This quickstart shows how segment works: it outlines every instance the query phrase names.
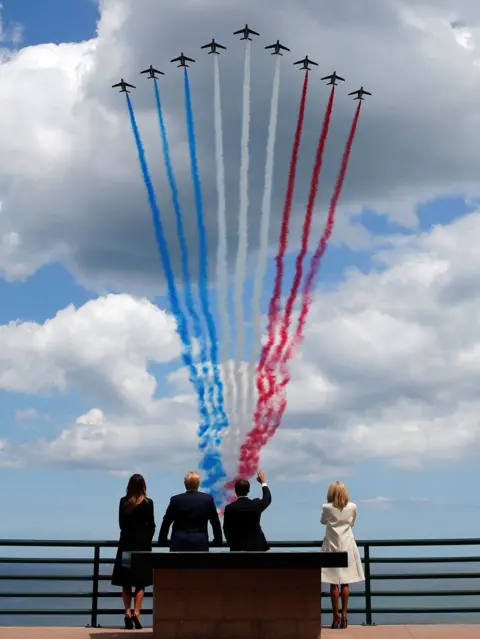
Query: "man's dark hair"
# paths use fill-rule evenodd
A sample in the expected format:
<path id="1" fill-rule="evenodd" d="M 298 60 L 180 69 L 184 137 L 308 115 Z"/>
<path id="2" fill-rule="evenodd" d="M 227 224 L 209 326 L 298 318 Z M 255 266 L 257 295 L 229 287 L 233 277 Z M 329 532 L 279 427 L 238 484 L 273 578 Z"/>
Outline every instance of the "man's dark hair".
<path id="1" fill-rule="evenodd" d="M 235 486 L 235 491 L 236 495 L 240 497 L 247 496 L 250 490 L 250 483 L 248 480 L 244 479 L 240 479 L 236 481 Z"/>

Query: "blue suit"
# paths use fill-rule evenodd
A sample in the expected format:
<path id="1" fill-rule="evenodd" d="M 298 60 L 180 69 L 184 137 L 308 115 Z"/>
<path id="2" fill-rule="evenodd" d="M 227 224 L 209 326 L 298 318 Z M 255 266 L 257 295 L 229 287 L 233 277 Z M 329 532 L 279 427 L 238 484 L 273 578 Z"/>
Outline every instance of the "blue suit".
<path id="1" fill-rule="evenodd" d="M 209 551 L 208 522 L 211 526 L 214 538 L 213 544 L 219 547 L 222 543 L 222 533 L 221 526 L 215 503 L 211 495 L 197 491 L 186 491 L 171 498 L 163 519 L 159 534 L 159 543 L 163 545 L 170 545 L 170 551 L 178 552 L 183 551 Z M 171 541 L 167 541 L 170 526 L 172 526 Z"/>

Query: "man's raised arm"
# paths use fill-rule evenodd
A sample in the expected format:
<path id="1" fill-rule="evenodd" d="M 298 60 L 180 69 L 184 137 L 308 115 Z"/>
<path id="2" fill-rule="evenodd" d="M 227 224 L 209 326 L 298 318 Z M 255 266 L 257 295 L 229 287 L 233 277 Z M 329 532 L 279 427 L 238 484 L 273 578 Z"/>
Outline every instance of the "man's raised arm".
<path id="1" fill-rule="evenodd" d="M 258 503 L 261 513 L 271 504 L 272 498 L 271 493 L 266 481 L 266 476 L 263 471 L 259 470 L 257 473 L 257 481 L 261 484 L 262 488 L 262 499 L 255 499 L 254 501 Z"/>

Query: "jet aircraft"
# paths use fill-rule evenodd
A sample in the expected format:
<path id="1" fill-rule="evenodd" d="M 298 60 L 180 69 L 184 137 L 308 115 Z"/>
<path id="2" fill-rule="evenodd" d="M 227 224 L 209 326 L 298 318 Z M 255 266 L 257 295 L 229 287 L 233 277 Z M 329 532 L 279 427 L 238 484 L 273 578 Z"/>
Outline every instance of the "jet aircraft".
<path id="1" fill-rule="evenodd" d="M 171 60 L 171 63 L 176 62 L 181 62 L 179 63 L 181 64 L 177 65 L 177 68 L 182 67 L 186 67 L 190 66 L 185 62 L 187 61 L 191 62 L 195 62 L 195 60 L 190 58 L 186 56 L 182 52 L 180 56 Z"/>
<path id="2" fill-rule="evenodd" d="M 273 55 L 283 55 L 280 50 L 290 51 L 290 49 L 280 44 L 279 40 L 278 39 L 276 43 L 265 47 L 265 49 L 274 49 L 274 51 L 270 54 Z"/>
<path id="3" fill-rule="evenodd" d="M 307 54 L 304 59 L 298 61 L 293 63 L 295 65 L 303 64 L 303 66 L 299 68 L 301 69 L 299 70 L 310 70 L 308 65 L 311 64 L 318 66 L 318 63 L 315 62 L 309 59 Z"/>
<path id="4" fill-rule="evenodd" d="M 244 28 L 237 31 L 233 33 L 234 35 L 243 34 L 243 36 L 240 40 L 251 40 L 253 39 L 248 36 L 252 35 L 256 35 L 257 36 L 261 35 L 259 33 L 252 30 L 248 27 L 247 23 Z"/>
<path id="5" fill-rule="evenodd" d="M 130 93 L 130 91 L 128 91 L 127 87 L 135 89 L 136 87 L 124 81 L 123 77 L 120 82 L 116 84 L 112 85 L 112 88 L 116 88 L 121 87 L 120 91 L 118 92 L 122 93 L 123 92 Z"/>
<path id="6" fill-rule="evenodd" d="M 150 67 L 140 72 L 142 74 L 149 73 L 148 78 L 151 79 L 157 79 L 157 76 L 154 74 L 158 74 L 165 75 L 165 73 L 155 69 L 151 64 Z"/>
<path id="7" fill-rule="evenodd" d="M 217 43 L 213 38 L 211 42 L 211 43 L 202 46 L 201 49 L 211 48 L 211 50 L 207 53 L 210 54 L 217 54 L 218 56 L 219 52 L 216 50 L 219 49 L 217 48 L 226 50 L 226 47 Z"/>
<path id="8" fill-rule="evenodd" d="M 356 95 L 357 97 L 353 99 L 356 100 L 364 100 L 363 95 L 367 95 L 371 96 L 372 94 L 369 92 L 363 89 L 363 85 L 359 90 L 350 93 L 347 95 Z"/>
<path id="9" fill-rule="evenodd" d="M 321 78 L 321 80 L 331 80 L 326 84 L 328 85 L 332 85 L 337 86 L 337 84 L 336 80 L 345 81 L 345 79 L 341 77 L 334 71 L 332 74 Z"/>

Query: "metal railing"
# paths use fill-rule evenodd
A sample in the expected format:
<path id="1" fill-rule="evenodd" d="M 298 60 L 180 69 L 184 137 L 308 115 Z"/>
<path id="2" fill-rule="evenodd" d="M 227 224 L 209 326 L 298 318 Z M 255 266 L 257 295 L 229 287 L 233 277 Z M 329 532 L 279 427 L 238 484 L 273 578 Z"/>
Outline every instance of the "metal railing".
<path id="1" fill-rule="evenodd" d="M 101 574 L 101 566 L 112 565 L 115 559 L 102 557 L 102 550 L 117 548 L 117 541 L 42 540 L 0 540 L 0 548 L 52 548 L 87 549 L 91 551 L 91 557 L 84 558 L 66 557 L 0 557 L 0 584 L 7 582 L 88 582 L 88 590 L 80 592 L 50 591 L 22 592 L 11 589 L 0 591 L 0 598 L 10 600 L 20 598 L 81 599 L 88 600 L 89 606 L 82 609 L 21 608 L 13 609 L 8 605 L 0 605 L 0 615 L 8 615 L 13 618 L 23 616 L 80 616 L 89 621 L 88 627 L 99 627 L 99 616 L 123 615 L 123 608 L 103 608 L 100 604 L 102 599 L 117 598 L 120 604 L 120 592 L 101 588 L 102 583 L 111 581 L 111 574 Z M 437 615 L 450 614 L 480 614 L 480 598 L 477 607 L 468 606 L 460 607 L 377 607 L 372 604 L 375 597 L 406 598 L 437 597 L 441 599 L 452 597 L 480 597 L 480 581 L 478 589 L 422 590 L 382 590 L 375 587 L 378 581 L 401 581 L 418 580 L 422 581 L 480 579 L 480 569 L 475 572 L 462 570 L 437 572 L 433 571 L 386 572 L 378 571 L 374 567 L 384 565 L 402 565 L 427 564 L 446 565 L 479 564 L 480 555 L 468 556 L 430 556 L 418 555 L 405 557 L 391 556 L 371 556 L 379 549 L 421 549 L 437 547 L 453 547 L 460 548 L 480 546 L 480 539 L 458 539 L 416 540 L 373 540 L 357 542 L 363 553 L 365 577 L 364 590 L 360 591 L 352 590 L 351 595 L 355 601 L 363 599 L 363 607 L 353 605 L 349 610 L 349 615 L 362 615 L 364 625 L 374 625 L 375 616 L 398 614 L 406 615 L 423 614 Z M 84 574 L 64 572 L 20 573 L 8 572 L 6 565 L 31 565 L 59 566 L 83 566 Z M 320 549 L 322 541 L 278 541 L 269 543 L 273 549 Z M 152 614 L 152 610 L 144 607 L 143 614 Z M 323 592 L 324 602 L 328 600 L 328 593 Z M 147 591 L 146 598 L 152 598 L 152 593 Z"/>

